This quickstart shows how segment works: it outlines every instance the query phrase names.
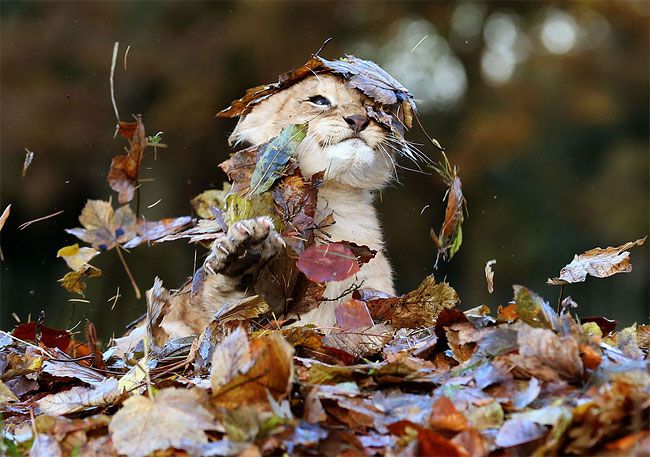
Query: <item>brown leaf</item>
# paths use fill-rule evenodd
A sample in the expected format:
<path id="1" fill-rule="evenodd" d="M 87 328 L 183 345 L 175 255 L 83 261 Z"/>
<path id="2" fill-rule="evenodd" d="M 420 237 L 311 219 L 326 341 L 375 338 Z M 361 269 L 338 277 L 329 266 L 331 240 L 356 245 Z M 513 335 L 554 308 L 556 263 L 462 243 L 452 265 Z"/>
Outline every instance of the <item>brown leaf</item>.
<path id="1" fill-rule="evenodd" d="M 56 377 L 77 379 L 89 385 L 97 385 L 106 379 L 104 376 L 89 368 L 85 367 L 73 362 L 48 360 L 43 363 L 42 371 L 50 374 Z"/>
<path id="2" fill-rule="evenodd" d="M 0 379 L 0 405 L 4 405 L 5 403 L 12 402 L 16 402 L 20 400 L 9 387 L 7 387 Z"/>
<path id="3" fill-rule="evenodd" d="M 141 120 L 141 116 L 136 116 L 136 123 L 119 123 L 119 133 L 129 140 L 129 150 L 127 155 L 118 155 L 113 158 L 107 178 L 107 180 L 111 188 L 118 193 L 118 199 L 120 204 L 124 204 L 130 202 L 134 197 L 136 188 L 138 187 L 138 176 L 143 154 L 147 144 L 147 140 L 144 127 Z"/>
<path id="4" fill-rule="evenodd" d="M 560 276 L 557 278 L 548 279 L 547 283 L 551 285 L 558 285 L 581 282 L 586 280 L 587 275 L 599 278 L 603 278 L 611 276 L 618 273 L 632 272 L 632 266 L 629 259 L 629 253 L 627 250 L 633 247 L 643 245 L 647 237 L 635 241 L 626 243 L 617 247 L 597 248 L 589 250 L 579 255 L 575 255 L 573 261 L 560 270 Z"/>
<path id="5" fill-rule="evenodd" d="M 81 411 L 89 407 L 105 406 L 110 404 L 119 397 L 118 382 L 116 378 L 107 378 L 90 388 L 84 387 L 73 387 L 72 389 L 58 393 L 48 395 L 40 399 L 37 403 L 40 413 L 54 416 L 68 414 L 75 412 Z"/>
<path id="6" fill-rule="evenodd" d="M 449 398 L 445 396 L 441 396 L 433 405 L 431 414 L 429 418 L 429 425 L 436 429 L 458 432 L 465 430 L 469 428 L 469 424 L 464 415 L 459 412 Z"/>
<path id="7" fill-rule="evenodd" d="M 440 256 L 444 260 L 450 260 L 460 248 L 462 241 L 462 224 L 464 220 L 464 208 L 466 205 L 466 201 L 462 191 L 462 184 L 456 167 L 452 167 L 447 158 L 443 153 L 444 159 L 444 163 L 440 163 L 433 167 L 443 179 L 449 188 L 446 195 L 447 201 L 447 205 L 445 213 L 445 218 L 438 234 L 431 228 L 431 235 L 438 252 L 436 260 L 436 265 Z"/>
<path id="8" fill-rule="evenodd" d="M 245 335 L 242 329 L 229 343 L 225 342 L 214 350 L 211 380 L 213 389 L 212 396 L 212 403 L 217 406 L 232 408 L 242 404 L 268 403 L 268 392 L 275 400 L 285 398 L 290 391 L 293 380 L 293 349 L 279 333 L 275 333 L 255 339 L 248 345 L 244 341 Z"/>
<path id="9" fill-rule="evenodd" d="M 137 222 L 136 229 L 137 235 L 122 246 L 128 250 L 144 243 L 149 243 L 174 234 L 182 230 L 192 223 L 192 219 L 189 215 L 173 218 L 166 218 L 156 221 L 145 221 L 141 220 Z"/>
<path id="10" fill-rule="evenodd" d="M 70 292 L 76 293 L 83 296 L 87 286 L 84 280 L 87 279 L 101 276 L 102 270 L 87 264 L 78 271 L 73 271 L 69 272 L 57 281 L 64 287 L 64 288 Z"/>
<path id="11" fill-rule="evenodd" d="M 374 319 L 385 319 L 390 321 L 395 328 L 406 328 L 429 327 L 434 325 L 439 313 L 445 309 L 452 308 L 460 301 L 456 291 L 445 282 L 437 284 L 433 276 L 428 276 L 417 289 L 408 293 L 401 297 L 372 300 L 368 302 L 368 307 Z"/>
<path id="12" fill-rule="evenodd" d="M 26 148 L 23 148 L 26 152 L 21 175 L 23 178 L 26 176 L 27 170 L 31 164 L 34 158 L 35 154 L 34 152 Z"/>
<path id="13" fill-rule="evenodd" d="M 529 325 L 536 327 L 541 327 L 555 329 L 559 328 L 559 323 L 557 314 L 542 297 L 524 286 L 517 285 L 513 285 L 514 295 L 514 301 L 516 305 L 516 313 L 519 318 Z"/>
<path id="14" fill-rule="evenodd" d="M 334 332 L 323 338 L 323 344 L 330 348 L 339 349 L 349 354 L 352 354 L 358 358 L 371 356 L 380 352 L 392 334 L 392 327 L 382 324 L 377 324 L 361 329 L 339 332 Z"/>
<path id="15" fill-rule="evenodd" d="M 250 188 L 251 177 L 258 159 L 259 146 L 255 146 L 238 151 L 232 154 L 229 159 L 219 164 L 219 167 L 227 174 L 228 178 L 232 183 L 231 191 L 238 193 L 246 190 Z"/>
<path id="16" fill-rule="evenodd" d="M 168 388 L 160 390 L 154 399 L 139 395 L 127 399 L 120 410 L 114 415 L 109 426 L 112 441 L 119 454 L 126 454 L 130 457 L 144 457 L 157 450 L 165 450 L 169 448 L 173 448 L 182 450 L 194 444 L 207 442 L 205 431 L 214 428 L 212 416 L 202 405 L 199 394 L 194 390 Z"/>
<path id="17" fill-rule="evenodd" d="M 519 328 L 517 335 L 517 340 L 519 347 L 519 353 L 506 356 L 511 363 L 528 375 L 546 381 L 557 381 L 561 379 L 574 380 L 582 379 L 583 365 L 580 358 L 578 344 L 573 336 L 559 336 L 549 329 L 534 328 L 526 325 Z"/>
<path id="18" fill-rule="evenodd" d="M 355 329 L 371 327 L 374 323 L 365 302 L 359 300 L 351 299 L 346 302 L 340 304 L 335 308 L 336 326 L 343 331 L 355 330 Z"/>

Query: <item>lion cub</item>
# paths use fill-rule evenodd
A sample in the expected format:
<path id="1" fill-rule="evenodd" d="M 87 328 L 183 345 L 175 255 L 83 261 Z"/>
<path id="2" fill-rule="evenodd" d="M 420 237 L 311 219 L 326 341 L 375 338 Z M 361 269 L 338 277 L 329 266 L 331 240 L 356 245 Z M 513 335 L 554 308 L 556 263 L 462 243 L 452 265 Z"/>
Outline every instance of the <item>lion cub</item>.
<path id="1" fill-rule="evenodd" d="M 305 178 L 324 170 L 324 180 L 319 192 L 316 223 L 332 213 L 335 224 L 327 230 L 331 241 L 350 241 L 377 251 L 375 258 L 363 266 L 355 276 L 343 281 L 328 283 L 324 295 L 325 299 L 318 308 L 300 316 L 300 324 L 311 323 L 325 329 L 335 326 L 334 307 L 350 296 L 342 294 L 355 284 L 393 294 L 394 290 L 391 267 L 384 253 L 384 239 L 374 205 L 375 193 L 386 186 L 393 178 L 395 142 L 390 131 L 368 117 L 367 108 L 375 103 L 360 91 L 347 85 L 343 77 L 324 73 L 308 77 L 274 94 L 255 105 L 250 112 L 241 118 L 230 138 L 230 143 L 257 145 L 275 138 L 284 127 L 294 124 L 308 124 L 307 134 L 296 150 L 298 164 Z M 263 217 L 239 222 L 231 226 L 227 234 L 214 242 L 203 268 L 207 271 L 200 297 L 189 307 L 177 307 L 161 322 L 170 337 L 202 332 L 213 315 L 225 302 L 246 296 L 248 287 L 262 263 L 283 249 L 284 244 L 269 218 Z M 243 252 L 247 252 L 247 262 L 237 262 Z"/>

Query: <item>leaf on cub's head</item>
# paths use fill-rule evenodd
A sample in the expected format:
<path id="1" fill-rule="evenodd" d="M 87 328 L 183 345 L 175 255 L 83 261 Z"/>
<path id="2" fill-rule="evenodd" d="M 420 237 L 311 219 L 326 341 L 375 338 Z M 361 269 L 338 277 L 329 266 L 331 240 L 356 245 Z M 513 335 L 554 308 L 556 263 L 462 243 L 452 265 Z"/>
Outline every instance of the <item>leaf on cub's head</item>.
<path id="1" fill-rule="evenodd" d="M 125 243 L 136 236 L 136 218 L 131 209 L 126 205 L 121 207 L 114 211 L 110 202 L 99 200 L 88 200 L 82 211 L 79 220 L 84 228 L 65 229 L 67 232 L 101 250 L 107 250 L 112 248 L 117 244 Z"/>
<path id="2" fill-rule="evenodd" d="M 632 267 L 629 257 L 628 249 L 637 246 L 643 245 L 647 237 L 615 247 L 599 248 L 595 248 L 587 251 L 579 255 L 575 255 L 573 260 L 560 271 L 560 277 L 547 280 L 548 285 L 560 285 L 585 281 L 588 275 L 599 278 L 603 278 L 611 276 L 618 273 L 626 273 L 632 271 Z"/>
<path id="3" fill-rule="evenodd" d="M 336 242 L 328 244 L 313 245 L 300 254 L 297 263 L 297 268 L 311 280 L 317 282 L 323 282 L 340 281 L 348 278 L 357 273 L 360 269 L 360 265 L 369 261 L 377 253 L 364 246 L 360 246 L 349 242 Z"/>
<path id="4" fill-rule="evenodd" d="M 261 146 L 258 155 L 258 159 L 254 170 L 251 176 L 250 189 L 249 193 L 252 195 L 259 195 L 270 189 L 277 179 L 281 177 L 286 166 L 288 165 L 290 158 L 294 156 L 296 148 L 305 138 L 307 130 L 307 124 L 302 124 L 298 125 L 291 125 L 283 129 L 277 137 Z"/>
<path id="5" fill-rule="evenodd" d="M 141 120 L 141 116 L 137 115 L 135 123 L 130 123 L 120 122 L 118 128 L 119 133 L 129 141 L 129 150 L 127 154 L 115 156 L 112 161 L 107 178 L 107 181 L 112 189 L 118 193 L 118 199 L 121 204 L 127 203 L 133 199 L 138 184 L 137 180 L 144 151 L 147 145 L 147 138 L 145 134 L 145 130 Z"/>

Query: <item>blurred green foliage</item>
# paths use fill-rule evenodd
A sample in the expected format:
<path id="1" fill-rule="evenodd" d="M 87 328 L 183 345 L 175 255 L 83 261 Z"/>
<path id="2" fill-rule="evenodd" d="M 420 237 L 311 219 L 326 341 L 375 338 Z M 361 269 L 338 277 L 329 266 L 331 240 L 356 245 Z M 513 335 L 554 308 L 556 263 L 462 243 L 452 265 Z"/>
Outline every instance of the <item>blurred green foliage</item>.
<path id="1" fill-rule="evenodd" d="M 75 225 L 86 198 L 107 199 L 111 194 L 105 180 L 111 158 L 122 151 L 123 141 L 113 138 L 115 120 L 110 100 L 108 79 L 113 41 L 130 47 L 125 71 L 121 53 L 116 72 L 116 97 L 123 121 L 140 112 L 150 135 L 162 130 L 167 148 L 144 158 L 142 203 L 147 219 L 190 214 L 189 198 L 208 188 L 221 187 L 224 176 L 215 166 L 228 155 L 226 140 L 234 122 L 214 119 L 214 114 L 253 85 L 274 81 L 279 73 L 300 65 L 330 36 L 335 38 L 323 54 L 331 59 L 349 52 L 382 65 L 414 92 L 426 130 L 446 147 L 451 162 L 459 166 L 469 207 L 462 250 L 436 274 L 456 287 L 465 306 L 506 304 L 512 297 L 511 284 L 524 284 L 553 301 L 560 291 L 544 284 L 578 253 L 596 246 L 615 245 L 644 236 L 649 230 L 649 2 L 497 2 L 493 3 L 393 2 L 4 2 L 0 3 L 1 208 L 12 202 L 12 213 L 1 235 L 5 260 L 0 266 L 1 328 L 13 327 L 12 312 L 24 320 L 44 312 L 48 325 L 70 327 L 86 317 L 96 322 L 103 338 L 122 332 L 123 325 L 143 312 L 144 304 L 135 300 L 116 256 L 106 253 L 97 263 L 105 276 L 90 282 L 86 295 L 90 303 L 76 303 L 56 282 L 68 269 L 56 255 L 57 249 L 75 241 L 62 230 Z M 382 193 L 379 204 L 400 291 L 412 290 L 431 271 L 436 253 L 428 231 L 442 222 L 444 186 L 436 176 L 401 170 L 400 183 Z M 648 245 L 632 252 L 633 273 L 571 286 L 565 290 L 580 304 L 580 315 L 605 315 L 625 324 L 649 319 Z M 156 274 L 171 288 L 181 283 L 204 253 L 180 242 L 136 250 L 127 258 L 142 289 L 150 287 Z M 487 294 L 483 270 L 486 260 L 497 258 L 494 295 Z M 20 223 L 61 210 L 62 215 L 18 231 Z M 436 162 L 439 158 L 419 131 L 410 135 Z M 21 175 L 25 146 L 36 153 L 25 179 Z M 121 295 L 112 311 L 110 301 L 119 285 Z"/>

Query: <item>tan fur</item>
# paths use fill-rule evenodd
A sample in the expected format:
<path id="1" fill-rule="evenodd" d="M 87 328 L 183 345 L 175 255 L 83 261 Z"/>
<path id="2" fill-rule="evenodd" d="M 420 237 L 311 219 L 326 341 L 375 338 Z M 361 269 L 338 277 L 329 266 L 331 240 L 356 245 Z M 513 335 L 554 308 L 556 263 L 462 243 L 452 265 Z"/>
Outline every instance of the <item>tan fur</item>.
<path id="1" fill-rule="evenodd" d="M 366 115 L 365 105 L 374 103 L 359 91 L 348 87 L 342 79 L 332 74 L 313 75 L 257 104 L 249 114 L 241 119 L 230 138 L 231 144 L 249 143 L 255 145 L 268 141 L 277 136 L 284 127 L 294 124 L 308 124 L 307 136 L 297 149 L 298 164 L 306 177 L 325 170 L 325 179 L 319 193 L 317 219 L 322 219 L 333 213 L 335 225 L 326 230 L 332 241 L 348 240 L 378 251 L 377 256 L 364 266 L 356 276 L 347 280 L 328 284 L 324 296 L 333 300 L 323 302 L 320 307 L 302 316 L 299 324 L 313 323 L 326 330 L 335 324 L 334 308 L 350 295 L 342 296 L 343 292 L 355 283 L 394 294 L 392 271 L 384 253 L 384 241 L 377 215 L 373 205 L 374 193 L 387 185 L 393 176 L 393 155 L 385 144 L 387 132 L 372 120 L 365 129 L 356 134 L 344 117 Z M 221 274 L 208 274 L 202 293 L 181 307 L 179 302 L 161 324 L 171 337 L 200 333 L 210 321 L 213 314 L 226 302 L 245 296 L 249 291 L 238 290 L 237 279 Z M 235 252 L 239 243 L 247 242 L 240 232 L 231 242 L 215 241 L 209 264 L 223 252 Z M 278 242 L 267 242 L 260 247 L 263 257 L 268 258 L 278 250 Z M 308 101 L 309 97 L 318 95 L 325 97 L 331 102 L 330 106 L 322 107 Z M 265 229 L 252 221 L 245 221 L 251 231 Z"/>

